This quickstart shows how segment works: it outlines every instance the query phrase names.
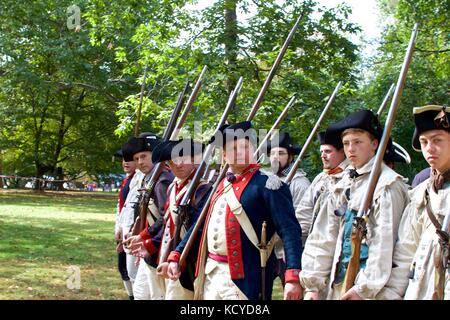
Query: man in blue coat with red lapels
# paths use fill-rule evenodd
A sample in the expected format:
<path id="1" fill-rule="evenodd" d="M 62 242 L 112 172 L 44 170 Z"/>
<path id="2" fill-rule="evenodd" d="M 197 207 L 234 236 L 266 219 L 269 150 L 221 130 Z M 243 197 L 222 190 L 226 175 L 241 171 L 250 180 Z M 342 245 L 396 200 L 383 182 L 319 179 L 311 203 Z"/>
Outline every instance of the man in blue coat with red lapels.
<path id="1" fill-rule="evenodd" d="M 223 156 L 229 167 L 226 177 L 220 182 L 212 198 L 201 234 L 196 235 L 200 240 L 200 246 L 193 246 L 193 250 L 198 249 L 194 299 L 217 300 L 245 299 L 255 300 L 263 298 L 271 299 L 275 259 L 272 248 L 277 234 L 283 241 L 287 267 L 285 275 L 286 285 L 284 289 L 284 299 L 302 299 L 302 290 L 299 280 L 302 249 L 301 228 L 296 219 L 291 193 L 288 186 L 276 177 L 269 177 L 262 173 L 254 157 L 256 135 L 249 121 L 223 126 L 215 136 L 215 144 L 223 149 Z M 169 256 L 169 276 L 176 278 L 179 274 L 179 258 L 191 233 L 187 233 L 176 249 Z M 267 256 L 265 269 L 261 266 L 264 253 L 259 249 L 264 225 L 267 242 Z M 262 286 L 266 289 L 262 295 Z"/>

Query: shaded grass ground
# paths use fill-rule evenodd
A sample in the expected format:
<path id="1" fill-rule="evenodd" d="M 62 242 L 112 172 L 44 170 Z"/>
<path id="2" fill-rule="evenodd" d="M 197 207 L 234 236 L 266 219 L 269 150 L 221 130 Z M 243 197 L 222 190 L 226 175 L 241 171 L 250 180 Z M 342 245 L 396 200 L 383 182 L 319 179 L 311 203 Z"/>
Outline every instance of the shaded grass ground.
<path id="1" fill-rule="evenodd" d="M 127 299 L 116 266 L 115 244 L 112 236 L 115 216 L 116 194 L 98 193 L 63 193 L 55 192 L 35 193 L 31 191 L 7 192 L 1 191 L 0 196 L 0 299 Z M 79 267 L 80 271 L 80 290 L 68 289 L 67 282 L 73 280 L 73 273 L 69 271 L 71 266 Z"/>
<path id="2" fill-rule="evenodd" d="M 113 234 L 117 193 L 55 192 L 36 193 L 32 191 L 0 191 L 0 299 L 127 299 L 120 276 L 116 267 L 117 259 Z M 80 289 L 71 289 L 68 285 L 74 278 L 71 269 L 73 265 L 80 270 Z M 278 278 L 275 282 L 273 299 L 281 299 L 281 288 Z"/>

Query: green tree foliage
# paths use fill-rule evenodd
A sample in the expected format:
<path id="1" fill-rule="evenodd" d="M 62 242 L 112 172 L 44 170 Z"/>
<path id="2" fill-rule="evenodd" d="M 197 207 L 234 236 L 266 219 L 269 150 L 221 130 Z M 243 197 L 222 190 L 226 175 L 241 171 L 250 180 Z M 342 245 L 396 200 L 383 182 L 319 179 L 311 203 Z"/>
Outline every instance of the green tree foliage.
<path id="1" fill-rule="evenodd" d="M 143 74 L 144 64 L 149 66 L 146 96 L 143 109 L 143 127 L 161 133 L 169 117 L 177 96 L 187 78 L 194 79 L 204 64 L 208 66 L 207 76 L 204 85 L 186 125 L 186 130 L 192 133 L 194 121 L 201 121 L 203 129 L 207 129 L 203 139 L 211 133 L 226 103 L 228 95 L 240 76 L 244 76 L 244 85 L 235 108 L 229 118 L 230 121 L 241 121 L 245 119 L 284 41 L 299 15 L 304 14 L 303 19 L 264 100 L 263 104 L 254 121 L 256 128 L 269 129 L 292 95 L 296 94 L 298 101 L 281 128 L 290 131 L 297 141 L 304 142 L 337 82 L 342 81 L 346 84 L 329 119 L 335 119 L 340 116 L 347 102 L 355 92 L 357 80 L 355 71 L 358 49 L 348 38 L 359 31 L 358 27 L 346 21 L 351 9 L 345 6 L 329 9 L 320 8 L 315 1 L 284 1 L 282 6 L 279 1 L 247 1 L 223 0 L 216 1 L 201 11 L 188 11 L 182 8 L 174 11 L 172 19 L 163 33 L 153 23 L 147 23 L 137 28 L 132 40 L 140 50 L 136 68 L 127 70 L 137 77 Z M 122 102 L 117 113 L 121 122 L 116 132 L 125 135 L 130 133 L 135 122 L 135 109 L 139 96 L 134 93 Z M 133 61 L 136 51 L 130 52 L 118 49 L 115 56 L 122 61 Z M 318 157 L 312 157 L 315 170 L 321 166 Z M 237 18 L 248 12 L 249 19 Z M 178 25 L 178 29 L 172 29 L 174 22 Z"/>
<path id="2" fill-rule="evenodd" d="M 0 130 L 0 141 L 3 152 L 3 170 L 23 174 L 43 175 L 61 167 L 73 175 L 82 173 L 101 174 L 111 170 L 111 154 L 133 132 L 144 68 L 149 68 L 145 86 L 141 130 L 162 134 L 179 93 L 188 79 L 193 83 L 204 65 L 208 66 L 207 77 L 184 131 L 193 133 L 195 121 L 200 121 L 206 133 L 201 138 L 206 140 L 213 129 L 239 76 L 244 76 L 244 86 L 229 121 L 241 121 L 245 119 L 288 33 L 299 15 L 305 15 L 255 119 L 255 127 L 268 130 L 293 94 L 299 99 L 281 128 L 290 132 L 299 143 L 303 143 L 338 81 L 343 81 L 345 85 L 325 124 L 342 116 L 354 97 L 357 87 L 356 65 L 358 61 L 358 47 L 348 39 L 360 29 L 347 20 L 351 10 L 343 5 L 330 9 L 321 8 L 314 0 L 259 1 L 237 0 L 217 0 L 201 11 L 186 8 L 191 1 L 84 0 L 77 3 L 81 13 L 81 27 L 73 29 L 67 27 L 69 1 L 40 0 L 26 3 L 6 0 L 0 3 L 0 113 L 4 122 Z M 315 155 L 308 159 L 308 170 L 317 170 L 320 166 L 319 158 Z"/>
<path id="3" fill-rule="evenodd" d="M 58 167 L 62 167 L 66 173 L 73 177 L 84 173 L 97 174 L 111 171 L 111 155 L 122 143 L 114 134 L 118 122 L 115 114 L 118 104 L 131 93 L 140 90 L 134 78 L 126 76 L 125 69 L 130 67 L 116 58 L 116 46 L 125 47 L 130 45 L 137 24 L 144 22 L 144 18 L 132 6 L 122 12 L 124 18 L 119 41 L 114 41 L 117 34 L 110 36 L 106 34 L 110 23 L 105 14 L 117 2 L 84 1 L 78 2 L 81 26 L 70 25 L 76 12 L 70 9 L 73 1 L 40 1 L 28 2 L 2 1 L 0 5 L 0 18 L 2 22 L 0 29 L 0 111 L 3 121 L 1 131 L 1 148 L 3 152 L 3 171 L 10 173 L 39 176 L 56 173 Z M 97 29 L 91 18 L 99 14 L 101 29 Z"/>
<path id="4" fill-rule="evenodd" d="M 387 91 L 391 83 L 396 82 L 408 43 L 414 23 L 419 23 L 419 32 L 415 50 L 405 86 L 392 137 L 396 141 L 408 150 L 412 158 L 412 164 L 408 166 L 399 166 L 400 172 L 411 178 L 427 165 L 421 154 L 412 149 L 411 142 L 414 126 L 412 108 L 430 104 L 449 104 L 450 49 L 449 45 L 450 25 L 448 20 L 449 2 L 444 0 L 424 1 L 426 0 L 412 1 L 406 0 L 394 1 L 380 0 L 383 16 L 386 21 L 391 21 L 384 30 L 378 53 L 373 62 L 374 77 L 364 90 L 365 94 L 360 97 L 367 106 L 373 106 L 375 111 L 380 99 Z M 382 118 L 383 120 L 387 115 L 387 111 Z"/>

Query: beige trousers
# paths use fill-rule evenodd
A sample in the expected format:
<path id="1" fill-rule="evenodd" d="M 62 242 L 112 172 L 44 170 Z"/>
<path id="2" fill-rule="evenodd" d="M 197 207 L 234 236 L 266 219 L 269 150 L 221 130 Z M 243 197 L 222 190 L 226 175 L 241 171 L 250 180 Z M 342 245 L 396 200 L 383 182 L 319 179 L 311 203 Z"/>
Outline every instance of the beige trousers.
<path id="1" fill-rule="evenodd" d="M 165 279 L 165 286 L 166 290 L 165 297 L 166 300 L 193 300 L 194 296 L 194 292 L 186 289 L 182 286 L 179 280 L 174 281 L 169 279 Z"/>
<path id="2" fill-rule="evenodd" d="M 156 269 L 150 266 L 141 259 L 133 288 L 134 296 L 135 300 L 163 300 L 165 295 L 165 286 L 164 279 L 156 274 Z"/>
<path id="3" fill-rule="evenodd" d="M 203 300 L 248 300 L 244 293 L 235 285 L 231 278 L 228 264 L 224 262 L 218 262 L 208 258 L 206 263 L 205 270 L 206 277 L 204 285 L 204 291 Z"/>

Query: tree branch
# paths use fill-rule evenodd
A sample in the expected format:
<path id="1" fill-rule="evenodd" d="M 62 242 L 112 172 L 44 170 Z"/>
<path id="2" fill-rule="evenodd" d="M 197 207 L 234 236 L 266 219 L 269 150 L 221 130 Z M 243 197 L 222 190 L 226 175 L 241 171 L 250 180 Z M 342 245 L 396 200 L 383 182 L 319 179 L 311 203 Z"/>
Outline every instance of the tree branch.
<path id="1" fill-rule="evenodd" d="M 415 50 L 419 52 L 423 52 L 432 54 L 436 54 L 448 52 L 450 51 L 450 48 L 439 50 L 427 50 L 419 48 L 415 48 Z"/>
<path id="2" fill-rule="evenodd" d="M 120 100 L 114 96 L 100 88 L 96 86 L 89 84 L 77 82 L 71 82 L 71 83 L 60 81 L 54 82 L 56 81 L 44 81 L 47 83 L 58 84 L 64 86 L 68 88 L 75 86 L 79 86 L 104 93 L 111 101 L 115 102 L 119 102 Z"/>

